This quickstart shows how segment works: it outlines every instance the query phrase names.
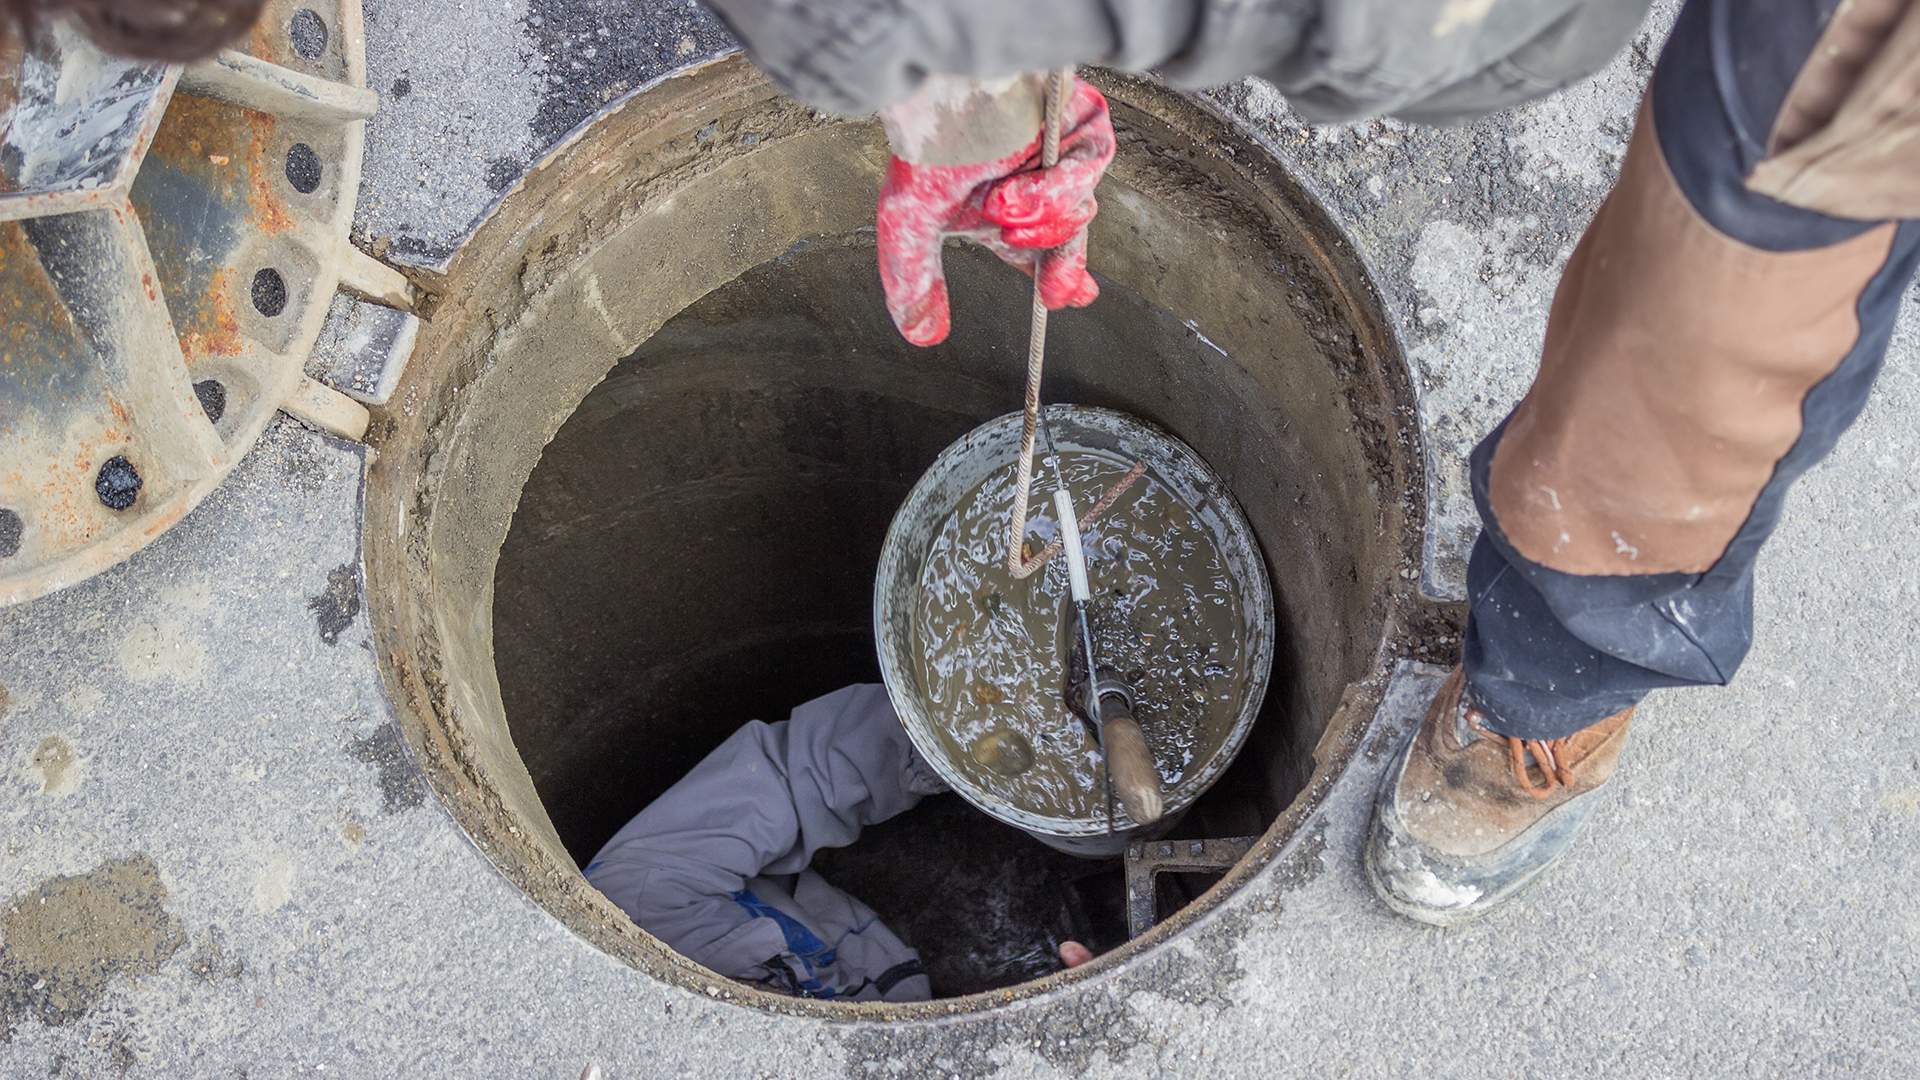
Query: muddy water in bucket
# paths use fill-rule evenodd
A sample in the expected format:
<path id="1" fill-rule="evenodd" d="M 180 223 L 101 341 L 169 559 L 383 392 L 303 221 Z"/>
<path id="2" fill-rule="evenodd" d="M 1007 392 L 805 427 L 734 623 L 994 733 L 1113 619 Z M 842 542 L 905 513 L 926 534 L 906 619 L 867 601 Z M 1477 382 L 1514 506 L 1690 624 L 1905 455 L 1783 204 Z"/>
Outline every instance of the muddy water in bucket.
<path id="1" fill-rule="evenodd" d="M 876 591 L 882 660 L 895 703 L 921 751 L 969 802 L 1061 849 L 1089 855 L 1114 854 L 1134 825 L 1116 805 L 1115 836 L 1107 835 L 1108 802 L 1098 748 L 1064 701 L 1070 612 L 1063 559 L 1021 582 L 1004 565 L 1020 419 L 1009 415 L 979 428 L 945 452 L 915 489 L 892 528 Z M 1139 458 L 1147 473 L 1084 533 L 1095 597 L 1091 617 L 1095 651 L 1136 693 L 1136 712 L 1155 758 L 1169 810 L 1163 829 L 1216 778 L 1238 749 L 1264 694 L 1272 647 L 1272 599 L 1246 524 L 1209 469 L 1184 445 L 1138 421 L 1111 411 L 1055 406 L 1048 413 L 1060 451 L 1057 463 L 1077 506 L 1088 507 Z M 1044 546 L 1057 532 L 1057 523 L 1042 509 L 1028 522 L 1029 551 Z M 1037 505 L 1058 485 L 1053 464 L 1040 465 L 1034 485 Z"/>
<path id="2" fill-rule="evenodd" d="M 986 792 L 1009 804 L 1043 816 L 1084 817 L 1106 813 L 1099 753 L 1085 726 L 1063 707 L 1068 644 L 1060 639 L 1071 618 L 1064 559 L 1056 559 L 1025 581 L 1015 581 L 1004 559 L 1015 466 L 1011 463 L 968 493 L 944 524 L 922 569 L 922 601 L 914 623 L 922 655 L 922 689 L 930 707 L 946 717 L 937 730 L 952 761 Z M 1235 717 L 1245 673 L 1237 640 L 1242 606 L 1208 524 L 1151 473 L 1134 485 L 1083 536 L 1095 596 L 1090 619 L 1095 651 L 1137 694 L 1137 710 L 1165 789 L 1178 788 L 1203 748 L 1220 746 Z M 1131 464 L 1115 455 L 1067 451 L 1058 463 L 1077 507 L 1089 507 Z M 1058 523 L 1044 515 L 1029 522 L 1029 548 L 1039 548 L 1058 535 Z M 1048 492 L 1059 485 L 1050 466 L 1040 472 L 1035 489 Z"/>

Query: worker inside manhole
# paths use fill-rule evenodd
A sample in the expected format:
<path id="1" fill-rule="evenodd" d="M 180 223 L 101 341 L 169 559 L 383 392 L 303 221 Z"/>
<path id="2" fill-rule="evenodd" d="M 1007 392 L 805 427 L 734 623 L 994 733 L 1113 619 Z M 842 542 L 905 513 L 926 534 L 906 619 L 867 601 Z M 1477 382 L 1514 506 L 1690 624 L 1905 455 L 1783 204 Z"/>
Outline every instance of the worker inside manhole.
<path id="1" fill-rule="evenodd" d="M 1239 457 L 1241 442 L 1156 423 L 1210 413 L 1222 382 L 1246 376 L 1200 333 L 1117 282 L 1096 285 L 1068 239 L 1067 270 L 1041 274 L 1043 301 L 1099 304 L 1055 313 L 1053 336 L 1032 322 L 1034 284 L 981 245 L 946 246 L 939 312 L 876 286 L 871 267 L 943 259 L 939 229 L 911 256 L 887 221 L 877 231 L 809 239 L 696 301 L 625 358 L 559 430 L 526 485 L 495 574 L 495 656 L 508 723 L 555 826 L 592 884 L 654 937 L 717 973 L 778 992 L 822 999 L 908 1001 L 996 990 L 1050 974 L 1114 949 L 1199 896 L 1236 862 L 1298 789 L 1308 766 L 1283 713 L 1297 699 L 1260 544 L 1226 483 L 1179 437 L 1189 431 Z M 1027 358 L 1042 342 L 1051 395 L 1027 394 Z M 1271 448 L 1273 414 L 1234 437 Z M 1064 142 L 1110 156 L 1112 135 Z M 945 290 L 965 312 L 948 326 Z"/>
<path id="2" fill-rule="evenodd" d="M 584 867 L 585 877 L 650 933 L 713 970 L 785 993 L 827 999 L 926 1000 L 937 989 L 986 988 L 1080 965 L 1150 922 L 1158 896 L 1121 896 L 1156 885 L 1151 870 L 1114 874 L 1117 858 L 1140 863 L 1233 758 L 1261 704 L 1272 653 L 1272 604 L 1251 532 L 1218 479 L 1186 446 L 1118 412 L 1058 406 L 987 422 L 945 451 L 911 492 L 888 532 L 876 583 L 876 638 L 886 685 L 854 684 L 798 706 L 782 723 L 747 722 L 627 824 Z M 863 880 L 886 864 L 911 873 L 942 867 L 948 880 L 918 906 L 967 923 L 942 941 L 968 940 L 967 953 L 935 982 L 920 954 L 883 916 L 815 869 L 816 856 L 840 848 Z M 1041 843 L 994 867 L 955 865 L 939 850 L 888 850 L 861 835 L 948 791 Z M 921 824 L 910 845 L 973 831 L 938 809 L 939 829 Z M 1049 509 L 1026 514 L 1035 484 L 1053 492 Z M 983 838 L 988 849 L 1020 851 L 1005 835 Z M 1039 442 L 1045 467 L 1021 469 Z M 886 908 L 914 907 L 909 896 L 888 896 Z"/>

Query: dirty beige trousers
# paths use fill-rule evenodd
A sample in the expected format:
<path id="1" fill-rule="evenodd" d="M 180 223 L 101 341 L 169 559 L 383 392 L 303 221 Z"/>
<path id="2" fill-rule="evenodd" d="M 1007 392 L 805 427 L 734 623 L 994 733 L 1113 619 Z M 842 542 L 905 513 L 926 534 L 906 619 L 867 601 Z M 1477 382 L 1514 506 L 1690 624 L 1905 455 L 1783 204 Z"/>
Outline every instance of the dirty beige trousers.
<path id="1" fill-rule="evenodd" d="M 1522 402 L 1471 457 L 1472 484 L 1485 527 L 1469 565 L 1471 620 L 1464 658 L 1470 698 L 1502 735 L 1560 738 L 1637 702 L 1650 688 L 1728 682 L 1750 645 L 1755 557 L 1779 519 L 1788 487 L 1829 452 L 1866 403 L 1920 246 L 1920 1 L 1906 0 L 1689 0 L 1659 61 L 1618 181 L 1573 254 L 1554 299 L 1537 378 Z"/>

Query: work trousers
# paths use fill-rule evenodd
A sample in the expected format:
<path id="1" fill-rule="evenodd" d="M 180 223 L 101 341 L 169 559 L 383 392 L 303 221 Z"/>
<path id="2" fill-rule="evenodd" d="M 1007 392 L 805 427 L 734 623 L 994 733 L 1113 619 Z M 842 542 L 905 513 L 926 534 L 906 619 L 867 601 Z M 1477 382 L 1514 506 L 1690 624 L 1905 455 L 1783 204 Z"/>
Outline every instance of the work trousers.
<path id="1" fill-rule="evenodd" d="M 1470 455 L 1472 489 L 1484 527 L 1469 560 L 1470 619 L 1462 656 L 1470 700 L 1495 732 L 1530 739 L 1558 739 L 1635 704 L 1652 688 L 1728 683 L 1751 645 L 1755 559 L 1779 521 L 1790 485 L 1827 454 L 1865 406 L 1920 248 L 1920 57 L 1920 0 L 1688 0 L 1659 60 L 1617 183 L 1572 255 L 1552 304 L 1539 371 L 1523 401 Z"/>

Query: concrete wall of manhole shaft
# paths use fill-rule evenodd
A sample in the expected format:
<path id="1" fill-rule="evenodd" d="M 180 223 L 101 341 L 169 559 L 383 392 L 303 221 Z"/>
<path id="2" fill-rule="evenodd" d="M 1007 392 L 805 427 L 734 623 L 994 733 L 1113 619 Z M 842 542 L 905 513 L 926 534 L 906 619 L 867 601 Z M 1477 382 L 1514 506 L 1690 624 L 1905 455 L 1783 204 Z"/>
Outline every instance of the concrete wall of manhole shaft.
<path id="1" fill-rule="evenodd" d="M 949 440 L 1018 404 L 1025 347 L 1026 280 L 976 250 L 948 249 L 956 331 L 943 347 L 917 351 L 897 338 L 880 303 L 870 222 L 887 148 L 874 123 L 821 118 L 781 98 L 740 59 L 695 69 L 617 104 L 528 175 L 461 250 L 393 408 L 377 419 L 366 528 L 369 593 L 390 692 L 434 788 L 505 873 L 589 940 L 656 975 L 764 1006 L 844 1017 L 865 1010 L 777 998 L 720 980 L 662 948 L 583 881 L 577 867 L 624 821 L 747 718 L 777 719 L 806 697 L 876 675 L 868 605 L 881 535 L 905 491 Z M 1422 486 L 1403 365 L 1360 269 L 1322 212 L 1262 148 L 1203 107 L 1146 81 L 1101 75 L 1122 140 L 1091 240 L 1103 296 L 1092 308 L 1055 319 L 1048 396 L 1117 408 L 1160 424 L 1193 446 L 1228 482 L 1263 545 L 1279 608 L 1279 643 L 1268 701 L 1242 758 L 1183 826 L 1195 836 L 1262 833 L 1254 862 L 1288 838 L 1343 755 L 1322 750 L 1379 678 L 1382 648 L 1409 609 Z M 965 944 L 1005 951 L 1042 936 L 1063 888 L 1100 900 L 1099 868 L 1049 859 L 953 800 L 931 800 L 829 868 L 927 953 L 939 992 L 973 994 L 1009 981 L 961 960 Z M 957 838 L 933 872 L 960 883 L 1018 861 L 1048 894 L 968 898 L 1013 914 L 993 941 L 959 943 L 956 918 L 915 918 L 898 867 L 929 829 Z M 1149 936 L 1113 946 L 1094 966 L 1014 987 L 1014 995 L 1062 986 L 1164 940 L 1255 872 L 1244 864 Z M 931 1005 L 941 1014 L 1009 999 L 1000 993 Z M 770 537 L 722 526 L 742 521 L 782 523 Z"/>

